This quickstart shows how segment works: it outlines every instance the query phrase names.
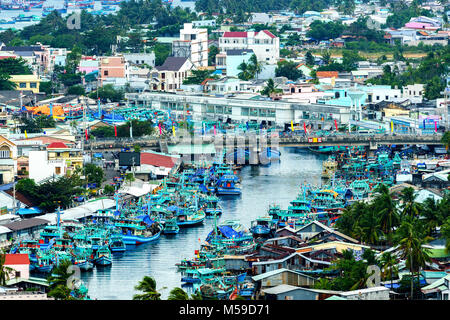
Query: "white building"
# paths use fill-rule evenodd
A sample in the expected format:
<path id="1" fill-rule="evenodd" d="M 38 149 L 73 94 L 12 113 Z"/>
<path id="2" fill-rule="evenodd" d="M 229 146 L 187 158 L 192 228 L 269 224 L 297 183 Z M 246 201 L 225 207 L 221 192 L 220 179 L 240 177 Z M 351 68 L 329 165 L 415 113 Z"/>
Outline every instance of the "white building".
<path id="1" fill-rule="evenodd" d="M 61 176 L 65 175 L 67 168 L 66 163 L 63 159 L 59 160 L 48 160 L 48 151 L 29 151 L 29 178 L 34 180 L 37 184 L 42 181 L 53 176 Z"/>
<path id="2" fill-rule="evenodd" d="M 208 67 L 208 30 L 204 28 L 194 28 L 192 23 L 185 23 L 184 28 L 180 30 L 180 40 L 174 40 L 172 44 L 172 50 L 173 56 L 178 57 L 183 57 L 188 58 L 191 60 L 195 67 Z"/>
<path id="3" fill-rule="evenodd" d="M 168 57 L 165 61 L 163 65 L 156 67 L 154 72 L 152 72 L 150 83 L 150 89 L 154 91 L 175 91 L 179 89 L 183 83 L 183 80 L 190 76 L 191 70 L 195 69 L 194 65 L 188 58 L 182 57 Z"/>
<path id="4" fill-rule="evenodd" d="M 149 53 L 124 53 L 123 55 L 125 59 L 126 63 L 127 61 L 129 65 L 135 64 L 133 65 L 143 65 L 145 64 L 151 67 L 155 67 L 155 55 L 154 51 Z"/>
<path id="5" fill-rule="evenodd" d="M 424 84 L 415 84 L 411 85 L 408 85 L 403 87 L 403 91 L 402 96 L 403 98 L 407 98 L 411 100 L 411 102 L 416 103 L 421 103 L 423 99 L 424 91 L 425 93 L 425 88 Z"/>
<path id="6" fill-rule="evenodd" d="M 263 30 L 259 32 L 248 31 L 250 32 L 225 32 L 219 39 L 219 50 L 222 52 L 232 49 L 252 49 L 257 57 L 258 61 L 265 62 L 269 64 L 275 64 L 279 59 L 279 49 L 280 47 L 279 38 L 274 35 L 268 30 Z"/>

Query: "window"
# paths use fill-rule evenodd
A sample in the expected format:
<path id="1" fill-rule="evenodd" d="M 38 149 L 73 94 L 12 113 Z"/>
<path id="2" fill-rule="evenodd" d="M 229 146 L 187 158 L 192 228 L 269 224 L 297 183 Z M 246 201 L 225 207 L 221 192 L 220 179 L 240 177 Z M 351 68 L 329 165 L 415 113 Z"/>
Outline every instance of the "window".
<path id="1" fill-rule="evenodd" d="M 387 96 L 385 96 L 385 100 L 389 100 L 389 97 Z"/>
<path id="2" fill-rule="evenodd" d="M 30 88 L 37 88 L 37 83 L 35 82 L 31 82 L 30 84 Z"/>
<path id="3" fill-rule="evenodd" d="M 10 158 L 10 150 L 8 149 L 3 149 L 1 150 L 0 151 L 0 159 L 6 159 Z"/>
<path id="4" fill-rule="evenodd" d="M 22 82 L 19 84 L 20 89 L 21 88 L 26 88 L 26 83 Z"/>
<path id="5" fill-rule="evenodd" d="M 60 173 L 61 175 L 61 168 L 60 167 L 56 167 L 55 170 L 55 174 L 59 175 Z"/>
<path id="6" fill-rule="evenodd" d="M 108 76 L 109 72 L 108 74 L 108 70 L 105 70 L 104 72 L 104 76 Z"/>

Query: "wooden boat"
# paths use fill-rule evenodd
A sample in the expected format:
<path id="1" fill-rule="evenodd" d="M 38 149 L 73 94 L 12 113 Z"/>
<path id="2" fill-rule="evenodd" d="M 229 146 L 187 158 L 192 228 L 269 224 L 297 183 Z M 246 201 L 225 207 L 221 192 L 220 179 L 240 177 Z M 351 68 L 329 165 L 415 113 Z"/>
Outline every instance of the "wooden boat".
<path id="1" fill-rule="evenodd" d="M 94 256 L 94 260 L 93 261 L 96 266 L 107 266 L 112 264 L 112 257 L 111 252 L 108 247 L 109 246 L 100 246 L 96 252 Z"/>

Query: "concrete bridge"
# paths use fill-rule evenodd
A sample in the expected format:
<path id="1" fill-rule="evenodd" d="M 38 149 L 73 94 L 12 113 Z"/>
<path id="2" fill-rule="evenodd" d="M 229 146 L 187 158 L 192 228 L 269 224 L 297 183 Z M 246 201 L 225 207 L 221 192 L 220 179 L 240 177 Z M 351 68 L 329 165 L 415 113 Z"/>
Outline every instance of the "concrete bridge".
<path id="1" fill-rule="evenodd" d="M 251 145 L 255 148 L 260 149 L 265 144 L 274 146 L 299 147 L 332 146 L 368 146 L 371 150 L 375 150 L 379 145 L 406 145 L 411 144 L 442 145 L 441 139 L 443 134 L 421 135 L 406 134 L 400 135 L 365 135 L 351 134 L 333 135 L 321 137 L 311 136 L 272 136 L 252 135 L 248 134 L 243 136 L 225 135 L 195 137 L 190 140 L 182 137 L 174 137 L 170 136 L 164 137 L 126 138 L 89 140 L 85 145 L 85 150 L 94 150 L 99 151 L 103 150 L 116 151 L 128 147 L 132 150 L 134 145 L 138 145 L 145 148 L 167 152 L 168 145 L 183 144 L 209 144 L 213 143 L 219 147 L 230 143 L 236 146 L 243 146 L 247 147 Z"/>

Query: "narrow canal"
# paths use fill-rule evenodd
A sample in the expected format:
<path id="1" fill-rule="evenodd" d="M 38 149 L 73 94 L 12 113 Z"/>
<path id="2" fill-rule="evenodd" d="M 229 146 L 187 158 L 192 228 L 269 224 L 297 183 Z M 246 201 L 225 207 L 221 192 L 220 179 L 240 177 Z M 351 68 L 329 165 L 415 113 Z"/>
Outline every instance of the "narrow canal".
<path id="1" fill-rule="evenodd" d="M 96 268 L 92 271 L 82 274 L 82 278 L 89 290 L 89 294 L 92 299 L 107 300 L 130 300 L 136 292 L 134 287 L 145 275 L 154 277 L 162 299 L 166 299 L 171 289 L 175 287 L 181 287 L 180 276 L 175 265 L 184 258 L 191 258 L 207 235 L 212 229 L 214 219 L 207 219 L 203 225 L 191 228 L 181 229 L 179 234 L 170 236 L 163 234 L 158 241 L 131 248 L 124 253 L 114 254 L 112 266 L 103 268 Z M 239 220 L 247 229 L 256 217 L 266 214 L 270 204 L 277 203 L 285 210 L 290 202 L 297 196 L 300 185 L 306 182 L 315 185 L 320 185 L 322 162 L 327 156 L 313 154 L 305 149 L 289 148 L 281 148 L 281 161 L 264 167 L 245 167 L 240 171 L 242 193 L 241 197 L 222 198 L 221 203 L 224 211 L 218 222 L 225 220 Z"/>

